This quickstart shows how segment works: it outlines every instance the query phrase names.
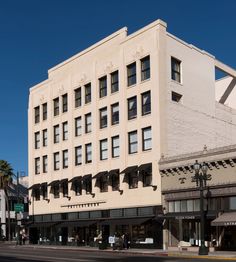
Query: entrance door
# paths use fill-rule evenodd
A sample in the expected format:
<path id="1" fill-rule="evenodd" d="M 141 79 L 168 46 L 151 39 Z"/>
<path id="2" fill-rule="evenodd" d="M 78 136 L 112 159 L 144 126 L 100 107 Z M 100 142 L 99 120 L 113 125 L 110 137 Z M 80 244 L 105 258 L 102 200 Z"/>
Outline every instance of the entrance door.
<path id="1" fill-rule="evenodd" d="M 68 240 L 68 227 L 63 227 L 61 228 L 62 240 L 62 245 L 66 245 Z"/>

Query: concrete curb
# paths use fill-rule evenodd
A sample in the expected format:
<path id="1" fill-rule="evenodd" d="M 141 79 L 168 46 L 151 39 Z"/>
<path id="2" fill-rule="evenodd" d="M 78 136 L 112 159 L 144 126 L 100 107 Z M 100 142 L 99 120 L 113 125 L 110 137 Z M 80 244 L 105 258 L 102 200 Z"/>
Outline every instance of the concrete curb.
<path id="1" fill-rule="evenodd" d="M 172 253 L 168 253 L 168 257 L 177 257 L 188 258 L 201 259 L 218 260 L 227 260 L 236 261 L 236 257 L 230 257 L 219 255 L 220 256 L 210 255 L 202 255 L 188 254 L 184 253 L 186 254 Z"/>

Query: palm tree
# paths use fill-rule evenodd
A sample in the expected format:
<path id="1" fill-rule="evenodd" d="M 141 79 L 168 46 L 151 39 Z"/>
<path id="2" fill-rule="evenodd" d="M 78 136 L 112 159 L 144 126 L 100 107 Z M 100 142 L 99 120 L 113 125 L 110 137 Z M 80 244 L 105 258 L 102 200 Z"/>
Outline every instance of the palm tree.
<path id="1" fill-rule="evenodd" d="M 0 190 L 1 188 L 4 192 L 6 200 L 6 207 L 8 214 L 8 239 L 10 242 L 11 238 L 10 221 L 10 209 L 8 193 L 8 187 L 11 182 L 12 182 L 12 178 L 14 174 L 13 172 L 13 168 L 11 166 L 8 162 L 4 160 L 0 160 Z"/>

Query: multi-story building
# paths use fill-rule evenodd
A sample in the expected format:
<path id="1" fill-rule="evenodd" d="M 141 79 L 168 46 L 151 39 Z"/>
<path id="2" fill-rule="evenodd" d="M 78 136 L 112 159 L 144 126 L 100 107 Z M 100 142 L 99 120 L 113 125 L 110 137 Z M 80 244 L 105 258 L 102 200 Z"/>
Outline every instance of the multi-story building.
<path id="1" fill-rule="evenodd" d="M 227 108 L 224 103 L 232 92 L 221 91 L 226 99 L 217 102 L 216 94 L 215 67 L 227 72 L 231 77 L 235 77 L 235 71 L 216 60 L 212 55 L 184 42 L 167 32 L 165 22 L 158 20 L 132 34 L 127 36 L 127 28 L 123 28 L 78 54 L 56 66 L 48 71 L 48 79 L 30 89 L 28 116 L 29 126 L 29 193 L 32 199 L 30 213 L 34 220 L 31 230 L 36 238 L 32 240 L 58 241 L 64 243 L 76 241 L 90 244 L 101 232 L 104 239 L 116 232 L 122 234 L 128 232 L 131 244 L 149 244 L 155 246 L 162 246 L 162 221 L 158 220 L 158 214 L 162 212 L 161 204 L 161 179 L 158 163 L 162 156 L 170 156 L 201 150 L 205 144 L 210 148 L 229 145 L 236 143 L 235 128 L 236 118 L 235 112 Z"/>

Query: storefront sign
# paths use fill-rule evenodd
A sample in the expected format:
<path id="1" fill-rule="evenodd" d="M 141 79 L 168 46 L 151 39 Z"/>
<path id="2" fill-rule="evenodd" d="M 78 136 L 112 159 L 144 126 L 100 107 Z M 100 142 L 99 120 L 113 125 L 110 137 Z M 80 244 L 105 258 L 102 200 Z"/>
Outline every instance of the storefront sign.
<path id="1" fill-rule="evenodd" d="M 197 217 L 193 216 L 177 216 L 174 218 L 178 220 L 185 219 L 194 219 Z"/>
<path id="2" fill-rule="evenodd" d="M 115 242 L 115 237 L 113 236 L 109 236 L 108 242 L 110 243 L 108 244 L 114 244 Z"/>
<path id="3" fill-rule="evenodd" d="M 232 226 L 236 225 L 236 221 L 232 222 L 226 222 L 225 221 L 224 226 Z"/>

